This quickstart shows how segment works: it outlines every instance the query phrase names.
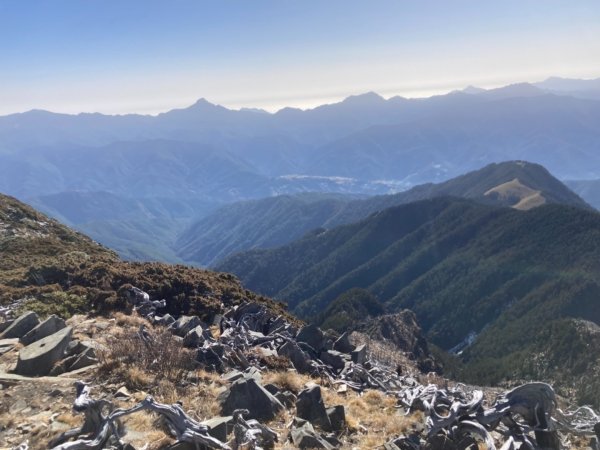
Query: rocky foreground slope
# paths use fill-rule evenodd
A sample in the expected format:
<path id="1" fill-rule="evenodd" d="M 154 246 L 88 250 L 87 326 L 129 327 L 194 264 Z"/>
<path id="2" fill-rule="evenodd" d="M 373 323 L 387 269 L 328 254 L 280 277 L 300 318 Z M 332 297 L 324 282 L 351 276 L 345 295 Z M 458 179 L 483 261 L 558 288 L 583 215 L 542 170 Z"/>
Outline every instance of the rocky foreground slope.
<path id="1" fill-rule="evenodd" d="M 111 319 L 76 316 L 65 323 L 52 317 L 41 323 L 33 312 L 4 322 L 0 343 L 0 382 L 4 401 L 0 413 L 0 439 L 15 448 L 89 449 L 102 448 L 236 448 L 374 448 L 382 445 L 385 449 L 552 448 L 598 445 L 594 430 L 599 418 L 589 407 L 564 413 L 550 385 L 532 382 L 499 395 L 462 385 L 421 383 L 430 378 L 417 376 L 406 358 L 393 370 L 375 359 L 364 344 L 356 346 L 348 335 L 335 336 L 310 325 L 299 328 L 254 301 L 231 307 L 209 325 L 194 315 L 177 318 L 156 312 L 165 306 L 137 288 L 127 288 L 127 301 L 134 311 L 131 315 L 119 314 Z"/>

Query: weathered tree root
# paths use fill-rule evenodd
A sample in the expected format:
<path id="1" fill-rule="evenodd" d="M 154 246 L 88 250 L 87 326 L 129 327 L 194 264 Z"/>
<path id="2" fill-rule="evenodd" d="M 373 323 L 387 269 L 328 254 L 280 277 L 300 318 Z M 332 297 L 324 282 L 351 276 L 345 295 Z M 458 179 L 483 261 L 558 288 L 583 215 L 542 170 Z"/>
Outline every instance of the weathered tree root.
<path id="1" fill-rule="evenodd" d="M 104 400 L 92 400 L 89 395 L 90 387 L 79 380 L 76 384 L 77 396 L 73 408 L 76 412 L 83 412 L 85 415 L 84 426 L 74 434 L 72 429 L 51 443 L 52 450 L 94 450 L 104 448 L 112 438 L 119 445 L 123 445 L 120 438 L 123 431 L 118 419 L 124 416 L 143 410 L 147 410 L 159 414 L 165 422 L 169 430 L 177 441 L 203 445 L 213 449 L 231 450 L 231 447 L 208 434 L 208 428 L 194 420 L 185 413 L 179 404 L 167 405 L 156 402 L 151 396 L 147 396 L 142 402 L 129 409 L 115 409 L 106 416 L 102 415 L 102 409 L 109 403 Z M 81 438 L 75 441 L 63 443 L 65 440 L 77 436 Z"/>

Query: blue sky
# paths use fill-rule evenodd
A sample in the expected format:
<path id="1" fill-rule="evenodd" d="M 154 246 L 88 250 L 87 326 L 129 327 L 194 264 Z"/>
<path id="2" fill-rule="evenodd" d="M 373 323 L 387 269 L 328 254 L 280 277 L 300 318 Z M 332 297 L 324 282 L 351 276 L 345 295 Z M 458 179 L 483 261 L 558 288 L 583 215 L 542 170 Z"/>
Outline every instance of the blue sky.
<path id="1" fill-rule="evenodd" d="M 384 95 L 424 96 L 444 92 L 471 84 L 490 87 L 521 81 L 538 81 L 552 75 L 585 78 L 600 77 L 600 0 L 518 0 L 488 1 L 440 0 L 398 1 L 309 0 L 169 1 L 91 0 L 0 0 L 0 115 L 37 108 L 66 112 L 95 111 L 110 113 L 154 113 L 190 104 L 200 97 L 231 107 L 254 106 L 273 110 L 287 105 L 305 107 L 338 100 L 348 95 L 374 90 Z"/>

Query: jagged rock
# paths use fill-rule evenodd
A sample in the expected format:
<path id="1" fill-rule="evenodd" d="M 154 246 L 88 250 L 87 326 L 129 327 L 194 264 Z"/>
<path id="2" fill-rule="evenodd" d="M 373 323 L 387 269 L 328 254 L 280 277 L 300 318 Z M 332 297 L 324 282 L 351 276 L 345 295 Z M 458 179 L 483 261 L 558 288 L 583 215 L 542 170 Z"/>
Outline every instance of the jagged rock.
<path id="1" fill-rule="evenodd" d="M 352 362 L 363 365 L 365 363 L 367 356 L 367 349 L 365 344 L 364 344 L 357 346 L 355 350 L 351 352 L 351 356 Z"/>
<path id="2" fill-rule="evenodd" d="M 326 364 L 330 366 L 335 370 L 342 370 L 345 366 L 347 360 L 347 356 L 337 351 L 333 350 L 328 350 L 321 353 L 321 361 Z"/>
<path id="3" fill-rule="evenodd" d="M 30 331 L 34 328 L 40 323 L 38 315 L 34 312 L 29 311 L 25 313 L 19 317 L 0 335 L 0 339 L 21 338 Z"/>
<path id="4" fill-rule="evenodd" d="M 131 396 L 130 392 L 128 390 L 125 386 L 123 386 L 117 390 L 114 395 L 115 398 L 125 399 L 129 399 Z"/>
<path id="5" fill-rule="evenodd" d="M 154 323 L 160 325 L 165 326 L 169 326 L 175 322 L 176 321 L 170 314 L 166 314 L 161 317 L 157 316 L 154 317 Z"/>
<path id="6" fill-rule="evenodd" d="M 213 437 L 223 442 L 227 442 L 228 438 L 228 435 L 232 432 L 234 423 L 233 422 L 233 416 L 224 416 L 222 417 L 217 417 L 201 422 L 201 424 L 208 427 L 208 434 Z"/>
<path id="7" fill-rule="evenodd" d="M 229 318 L 233 318 L 236 322 L 240 320 L 244 315 L 249 314 L 255 314 L 259 313 L 265 309 L 265 307 L 257 303 L 253 302 L 248 302 L 238 306 L 230 311 L 230 312 L 225 314 L 225 317 Z"/>
<path id="8" fill-rule="evenodd" d="M 55 333 L 61 329 L 66 327 L 66 324 L 64 320 L 55 315 L 51 315 L 44 321 L 39 324 L 23 336 L 20 340 L 23 345 L 28 345 L 36 341 Z"/>
<path id="9" fill-rule="evenodd" d="M 174 322 L 170 327 L 173 333 L 178 336 L 183 337 L 190 331 L 196 327 L 203 325 L 201 320 L 196 316 L 182 316 Z"/>
<path id="10" fill-rule="evenodd" d="M 292 429 L 290 436 L 295 448 L 302 449 L 320 449 L 333 450 L 335 447 L 324 439 L 323 437 L 316 433 L 310 422 L 301 423 L 303 424 Z"/>
<path id="11" fill-rule="evenodd" d="M 280 411 L 284 408 L 282 404 L 253 378 L 245 378 L 236 381 L 225 391 L 219 395 L 219 400 L 223 414 L 229 415 L 237 409 L 248 409 L 250 417 L 259 420 L 270 420 Z"/>
<path id="12" fill-rule="evenodd" d="M 82 341 L 74 340 L 69 343 L 65 352 L 66 356 L 78 356 L 86 352 L 91 351 L 88 356 L 94 357 L 96 356 L 95 352 L 99 346 L 96 342 L 89 340 Z"/>
<path id="13" fill-rule="evenodd" d="M 132 286 L 132 287 L 126 290 L 125 294 L 128 300 L 131 304 L 136 305 L 140 303 L 150 301 L 150 297 L 147 293 L 140 289 Z"/>
<path id="14" fill-rule="evenodd" d="M 229 372 L 228 372 L 221 376 L 221 379 L 227 382 L 233 382 L 238 380 L 244 378 L 244 376 L 243 372 L 235 369 Z"/>
<path id="15" fill-rule="evenodd" d="M 296 402 L 296 413 L 299 418 L 306 420 L 326 431 L 332 431 L 332 425 L 328 416 L 322 397 L 320 385 L 312 385 L 303 390 L 298 394 L 298 398 Z"/>
<path id="16" fill-rule="evenodd" d="M 346 424 L 345 413 L 345 409 L 343 405 L 336 405 L 338 406 L 331 407 L 326 409 L 326 412 L 332 427 L 333 431 L 340 431 L 344 428 Z"/>
<path id="17" fill-rule="evenodd" d="M 95 357 L 95 352 L 93 348 L 89 348 L 75 358 L 77 359 L 73 363 L 68 369 L 68 371 L 72 371 L 76 370 L 96 364 L 99 361 Z"/>
<path id="18" fill-rule="evenodd" d="M 207 338 L 206 333 L 202 326 L 198 325 L 187 333 L 183 339 L 183 345 L 190 348 L 195 348 L 200 346 L 204 343 Z"/>
<path id="19" fill-rule="evenodd" d="M 70 366 L 78 359 L 78 355 L 73 355 L 68 357 L 61 360 L 54 365 L 48 375 L 53 376 L 57 376 L 69 371 Z"/>
<path id="20" fill-rule="evenodd" d="M 199 348 L 196 357 L 196 361 L 202 365 L 210 369 L 215 370 L 221 371 L 223 368 L 223 356 L 225 351 L 225 347 L 221 344 L 217 343 L 205 348 L 206 347 Z"/>
<path id="21" fill-rule="evenodd" d="M 295 369 L 300 373 L 310 373 L 312 368 L 310 364 L 310 358 L 294 341 L 289 341 L 282 345 L 279 349 L 278 353 L 282 356 L 287 356 L 290 360 Z"/>
<path id="22" fill-rule="evenodd" d="M 0 342 L 0 355 L 9 351 L 16 347 L 16 346 L 19 342 L 19 338 L 11 338 L 9 339 L 1 339 Z"/>
<path id="23" fill-rule="evenodd" d="M 301 329 L 296 337 L 297 341 L 305 343 L 309 345 L 313 349 L 318 352 L 323 348 L 324 344 L 324 334 L 318 327 L 313 324 L 309 324 Z"/>
<path id="24" fill-rule="evenodd" d="M 293 407 L 297 400 L 297 398 L 292 392 L 288 391 L 283 391 L 285 392 L 279 392 L 273 395 L 284 405 L 284 406 L 288 408 Z"/>
<path id="25" fill-rule="evenodd" d="M 61 359 L 71 338 L 72 332 L 72 327 L 66 327 L 51 335 L 31 344 L 20 351 L 15 372 L 22 375 L 32 376 L 41 375 L 47 375 L 52 369 L 55 363 Z"/>
<path id="26" fill-rule="evenodd" d="M 350 354 L 356 347 L 350 343 L 349 336 L 349 332 L 345 332 L 334 342 L 333 349 L 341 353 Z"/>
<path id="27" fill-rule="evenodd" d="M 244 371 L 243 376 L 247 379 L 252 378 L 258 382 L 260 384 L 262 381 L 262 375 L 259 369 L 255 367 L 250 367 Z"/>

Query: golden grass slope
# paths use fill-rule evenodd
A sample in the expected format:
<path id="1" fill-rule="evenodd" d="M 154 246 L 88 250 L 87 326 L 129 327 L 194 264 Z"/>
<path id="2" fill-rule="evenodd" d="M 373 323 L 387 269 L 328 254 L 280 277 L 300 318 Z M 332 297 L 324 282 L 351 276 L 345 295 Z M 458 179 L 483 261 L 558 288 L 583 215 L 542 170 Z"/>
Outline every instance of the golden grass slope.
<path id="1" fill-rule="evenodd" d="M 507 203 L 513 208 L 521 210 L 528 210 L 546 203 L 546 200 L 540 191 L 537 191 L 520 182 L 519 178 L 516 178 L 508 182 L 499 185 L 486 191 L 484 195 L 488 197 L 493 197 Z"/>

